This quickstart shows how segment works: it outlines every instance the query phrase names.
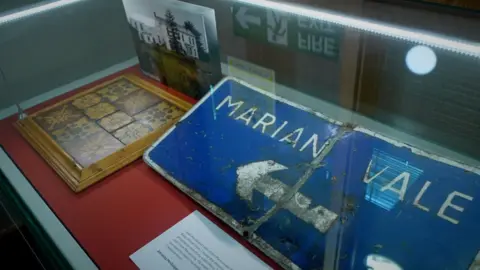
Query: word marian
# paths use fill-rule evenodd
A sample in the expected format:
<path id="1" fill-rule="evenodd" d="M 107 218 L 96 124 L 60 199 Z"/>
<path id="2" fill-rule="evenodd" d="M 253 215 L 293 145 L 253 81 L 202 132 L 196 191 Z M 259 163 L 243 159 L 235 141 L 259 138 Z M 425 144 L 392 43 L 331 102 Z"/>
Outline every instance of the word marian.
<path id="1" fill-rule="evenodd" d="M 276 127 L 276 116 L 269 113 L 264 113 L 262 117 L 251 127 L 254 129 L 260 129 L 264 135 L 269 126 Z M 317 134 L 312 134 L 308 139 L 300 148 L 299 151 L 302 152 L 310 146 L 312 147 L 312 155 L 314 159 L 321 153 L 322 149 L 318 147 L 318 143 L 319 137 Z M 291 144 L 294 149 L 302 137 L 305 128 L 299 128 L 291 132 L 280 138 L 279 141 Z M 232 102 L 232 96 L 228 96 L 216 107 L 216 111 L 222 108 L 226 103 L 229 108 L 234 107 L 229 114 L 229 116 L 233 116 L 241 107 L 245 103 L 242 101 Z M 251 123 L 258 108 L 252 107 L 234 118 L 235 120 L 244 121 L 247 126 Z M 285 129 L 288 124 L 288 121 L 284 121 L 280 126 L 278 126 L 270 136 L 272 138 L 276 138 L 277 135 Z"/>

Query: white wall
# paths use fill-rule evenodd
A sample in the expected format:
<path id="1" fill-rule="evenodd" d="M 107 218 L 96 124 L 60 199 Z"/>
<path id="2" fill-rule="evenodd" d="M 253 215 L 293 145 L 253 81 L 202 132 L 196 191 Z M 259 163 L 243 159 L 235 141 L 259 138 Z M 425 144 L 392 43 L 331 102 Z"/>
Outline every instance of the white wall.
<path id="1" fill-rule="evenodd" d="M 121 0 L 86 0 L 71 5 L 8 24 L 0 25 L 0 67 L 4 72 L 8 81 L 8 90 L 5 84 L 0 81 L 0 108 L 5 108 L 17 102 L 25 100 L 113 65 L 127 60 L 135 56 L 131 37 L 125 16 Z"/>

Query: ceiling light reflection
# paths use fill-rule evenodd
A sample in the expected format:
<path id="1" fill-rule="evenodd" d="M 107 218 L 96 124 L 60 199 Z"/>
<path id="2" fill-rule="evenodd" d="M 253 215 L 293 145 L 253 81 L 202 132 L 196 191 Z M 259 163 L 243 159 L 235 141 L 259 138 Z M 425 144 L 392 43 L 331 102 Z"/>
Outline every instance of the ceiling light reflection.
<path id="1" fill-rule="evenodd" d="M 361 18 L 357 18 L 325 10 L 308 8 L 300 6 L 268 0 L 235 0 L 241 2 L 256 6 L 260 6 L 266 8 L 313 18 L 338 24 L 343 26 L 384 35 L 414 42 L 465 54 L 476 57 L 480 57 L 480 44 L 478 43 L 460 40 L 455 38 L 451 38 L 407 28 L 398 26 L 390 25 Z"/>
<path id="2" fill-rule="evenodd" d="M 425 75 L 431 72 L 436 66 L 437 62 L 437 58 L 435 52 L 430 48 L 426 46 L 415 46 L 409 50 L 406 56 L 406 64 L 410 71 L 418 75 Z"/>
<path id="3" fill-rule="evenodd" d="M 69 5 L 76 2 L 82 1 L 84 0 L 57 0 L 59 1 L 48 2 L 26 8 L 22 10 L 10 13 L 4 15 L 0 15 L 0 25 L 4 24 L 27 17 L 54 9 L 64 6 Z"/>

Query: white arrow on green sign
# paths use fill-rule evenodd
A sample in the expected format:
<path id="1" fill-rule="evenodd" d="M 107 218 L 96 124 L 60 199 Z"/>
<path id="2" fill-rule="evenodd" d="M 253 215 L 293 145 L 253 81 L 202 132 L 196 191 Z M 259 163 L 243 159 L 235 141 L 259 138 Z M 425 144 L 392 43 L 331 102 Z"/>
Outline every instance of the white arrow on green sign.
<path id="1" fill-rule="evenodd" d="M 245 29 L 249 29 L 249 24 L 251 24 L 259 26 L 261 25 L 261 18 L 253 15 L 248 15 L 247 12 L 247 7 L 240 7 L 235 16 L 236 20 L 240 25 L 241 27 Z"/>
<path id="2" fill-rule="evenodd" d="M 343 35 L 343 28 L 328 22 L 318 20 L 300 16 L 292 15 L 268 9 L 235 3 L 232 10 L 234 33 L 238 36 L 288 48 L 303 52 L 308 52 L 328 58 L 333 59 L 337 59 L 340 52 L 341 39 Z"/>

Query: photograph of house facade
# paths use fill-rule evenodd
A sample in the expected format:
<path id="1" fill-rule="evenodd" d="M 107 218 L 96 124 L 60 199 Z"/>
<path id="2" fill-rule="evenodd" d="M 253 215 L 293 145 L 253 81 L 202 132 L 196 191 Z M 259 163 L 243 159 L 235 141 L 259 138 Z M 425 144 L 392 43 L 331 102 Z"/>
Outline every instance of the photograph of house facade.
<path id="1" fill-rule="evenodd" d="M 128 18 L 128 20 L 132 27 L 138 30 L 139 38 L 150 45 L 165 45 L 168 50 L 173 50 L 171 45 L 171 40 L 168 34 L 168 28 L 166 19 L 154 13 L 154 19 L 149 18 L 138 14 L 134 14 Z M 179 36 L 172 36 L 172 38 L 176 38 L 176 42 L 180 43 L 182 49 L 187 56 L 198 59 L 199 57 L 195 35 L 189 30 L 184 27 L 186 26 L 179 25 L 178 30 Z"/>
<path id="2" fill-rule="evenodd" d="M 140 67 L 145 74 L 160 81 L 164 84 L 188 95 L 195 98 L 200 98 L 207 92 L 211 85 L 216 83 L 221 77 L 219 55 L 213 55 L 210 47 L 219 45 L 217 40 L 207 36 L 207 31 L 217 31 L 211 27 L 215 25 L 214 11 L 208 8 L 198 6 L 188 3 L 181 2 L 141 0 L 141 1 L 124 0 L 125 9 L 139 59 Z"/>

